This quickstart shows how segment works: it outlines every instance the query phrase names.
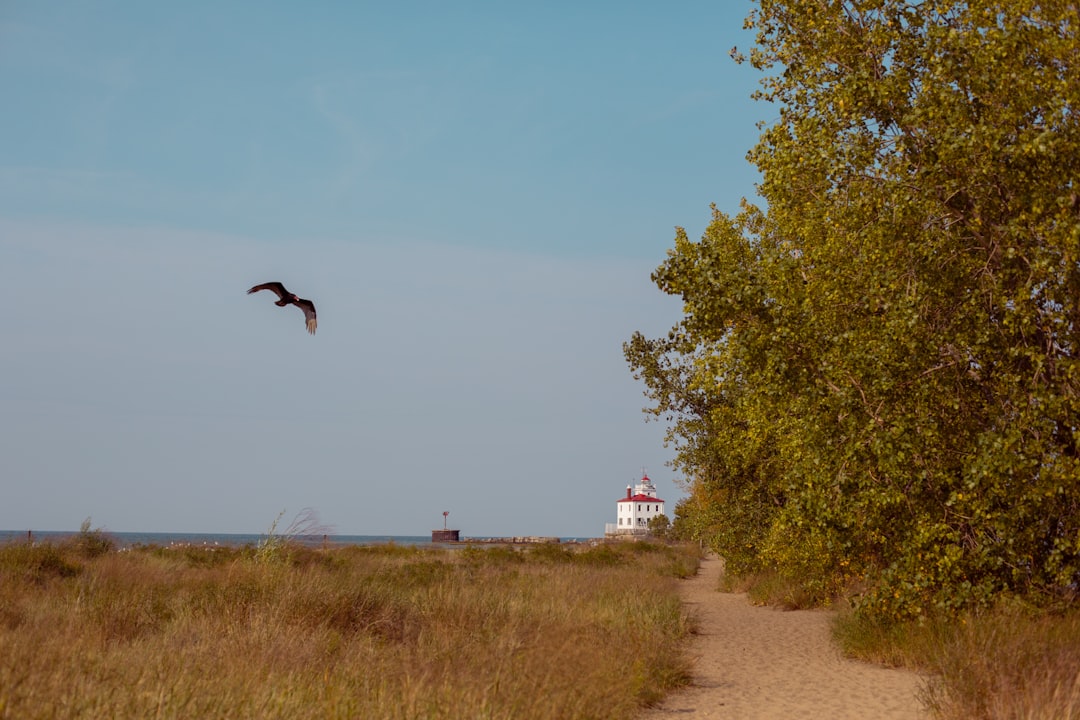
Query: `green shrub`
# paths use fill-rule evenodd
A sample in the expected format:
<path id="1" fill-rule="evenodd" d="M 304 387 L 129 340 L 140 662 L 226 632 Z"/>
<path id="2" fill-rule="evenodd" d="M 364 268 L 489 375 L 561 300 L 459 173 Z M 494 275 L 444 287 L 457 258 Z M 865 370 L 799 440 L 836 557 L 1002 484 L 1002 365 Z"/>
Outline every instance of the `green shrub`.
<path id="1" fill-rule="evenodd" d="M 542 561 L 551 562 L 571 562 L 574 558 L 574 553 L 569 549 L 558 543 L 541 543 L 531 546 L 525 551 L 529 558 Z"/>
<path id="2" fill-rule="evenodd" d="M 617 546 L 626 544 L 624 543 L 602 543 L 584 550 L 576 555 L 576 560 L 583 563 L 601 566 L 610 566 L 623 565 L 629 562 L 628 555 Z"/>
<path id="3" fill-rule="evenodd" d="M 62 543 L 86 559 L 92 559 L 115 551 L 118 543 L 101 528 L 91 529 L 91 520 L 89 516 L 82 524 L 79 532 Z"/>

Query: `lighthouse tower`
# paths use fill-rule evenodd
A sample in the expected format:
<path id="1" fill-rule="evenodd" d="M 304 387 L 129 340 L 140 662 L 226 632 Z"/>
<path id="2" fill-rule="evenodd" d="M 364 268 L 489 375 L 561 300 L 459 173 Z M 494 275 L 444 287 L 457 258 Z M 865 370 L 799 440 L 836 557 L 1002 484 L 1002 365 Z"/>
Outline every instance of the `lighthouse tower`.
<path id="1" fill-rule="evenodd" d="M 655 487 L 647 474 L 643 471 L 641 480 L 633 487 L 628 484 L 625 496 L 617 500 L 617 523 L 606 523 L 605 536 L 626 535 L 643 535 L 648 533 L 648 525 L 650 520 L 664 513 L 665 500 L 658 498 Z"/>

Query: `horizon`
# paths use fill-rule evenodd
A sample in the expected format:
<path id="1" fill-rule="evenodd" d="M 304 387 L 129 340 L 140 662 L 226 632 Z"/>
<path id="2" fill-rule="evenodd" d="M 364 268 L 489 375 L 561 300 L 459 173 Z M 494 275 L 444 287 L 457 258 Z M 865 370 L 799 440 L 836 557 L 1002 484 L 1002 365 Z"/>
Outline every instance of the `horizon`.
<path id="1" fill-rule="evenodd" d="M 728 47 L 754 43 L 742 23 L 753 2 L 512 7 L 483 3 L 334 6 L 106 3 L 92 6 L 63 0 L 0 6 L 0 78 L 8 101 L 0 135 L 0 279 L 15 307 L 0 318 L 0 472 L 5 489 L 0 526 L 78 527 L 83 519 L 136 532 L 168 526 L 213 533 L 229 527 L 259 532 L 285 507 L 289 516 L 309 506 L 343 534 L 385 535 L 394 528 L 427 526 L 447 508 L 474 535 L 586 536 L 612 521 L 620 489 L 645 465 L 672 511 L 684 493 L 662 422 L 646 422 L 644 387 L 632 378 L 621 348 L 635 331 L 662 336 L 681 318 L 681 300 L 662 294 L 650 280 L 681 226 L 697 238 L 712 219 L 711 203 L 729 214 L 754 195 L 758 174 L 744 157 L 776 110 L 750 100 L 761 76 L 728 56 Z M 276 280 L 318 307 L 318 333 L 308 336 L 300 311 L 247 288 Z"/>

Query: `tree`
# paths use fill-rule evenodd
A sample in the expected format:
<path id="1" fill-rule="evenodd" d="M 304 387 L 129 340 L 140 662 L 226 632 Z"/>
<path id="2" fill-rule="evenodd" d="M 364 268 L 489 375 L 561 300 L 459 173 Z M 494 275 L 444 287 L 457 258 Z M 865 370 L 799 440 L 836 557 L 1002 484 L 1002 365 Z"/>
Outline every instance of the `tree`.
<path id="1" fill-rule="evenodd" d="M 667 538 L 671 527 L 671 523 L 668 517 L 662 513 L 649 519 L 648 524 L 649 533 L 661 539 Z"/>
<path id="2" fill-rule="evenodd" d="M 780 109 L 749 156 L 762 173 L 760 206 L 745 201 L 735 218 L 717 212 L 700 241 L 692 242 L 681 229 L 654 279 L 660 288 L 684 299 L 685 316 L 665 339 L 633 337 L 623 350 L 658 415 L 666 419 L 698 513 L 710 516 L 700 536 L 743 569 L 777 569 L 822 599 L 860 582 L 862 610 L 900 618 L 990 602 L 1004 592 L 1060 597 L 1080 586 L 1080 363 L 1080 66 L 1080 13 L 1073 2 L 1053 1 L 764 0 L 748 21 L 759 33 L 749 61 L 766 74 L 759 97 Z"/>

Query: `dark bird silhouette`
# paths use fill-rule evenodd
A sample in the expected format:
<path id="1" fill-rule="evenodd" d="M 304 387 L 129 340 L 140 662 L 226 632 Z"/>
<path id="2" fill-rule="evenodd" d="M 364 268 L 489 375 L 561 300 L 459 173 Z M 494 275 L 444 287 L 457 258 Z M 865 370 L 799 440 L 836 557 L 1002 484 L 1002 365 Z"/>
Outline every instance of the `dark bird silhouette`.
<path id="1" fill-rule="evenodd" d="M 277 294 L 279 299 L 275 304 L 280 307 L 288 305 L 295 305 L 303 311 L 306 321 L 306 327 L 309 333 L 314 335 L 317 327 L 316 311 L 314 303 L 310 300 L 301 298 L 290 292 L 279 282 L 269 282 L 254 286 L 248 290 L 246 294 L 251 294 L 261 290 L 270 290 Z"/>

